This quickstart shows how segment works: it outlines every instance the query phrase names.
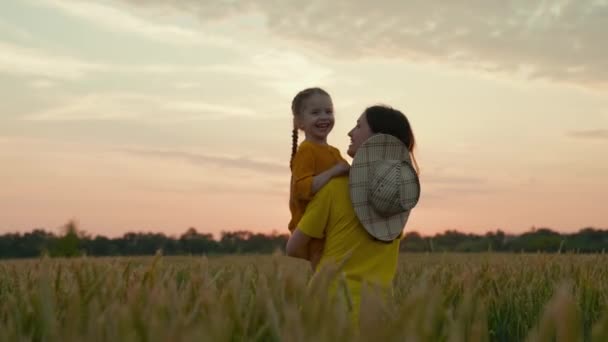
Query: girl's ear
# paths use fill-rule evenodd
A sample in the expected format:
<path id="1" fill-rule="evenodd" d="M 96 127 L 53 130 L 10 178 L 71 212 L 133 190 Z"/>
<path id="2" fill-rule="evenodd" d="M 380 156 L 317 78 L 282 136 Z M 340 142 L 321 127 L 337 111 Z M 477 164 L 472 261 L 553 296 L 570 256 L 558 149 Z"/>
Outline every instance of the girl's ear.
<path id="1" fill-rule="evenodd" d="M 301 126 L 299 121 L 297 117 L 295 115 L 293 118 L 293 128 L 296 129 L 301 129 Z"/>

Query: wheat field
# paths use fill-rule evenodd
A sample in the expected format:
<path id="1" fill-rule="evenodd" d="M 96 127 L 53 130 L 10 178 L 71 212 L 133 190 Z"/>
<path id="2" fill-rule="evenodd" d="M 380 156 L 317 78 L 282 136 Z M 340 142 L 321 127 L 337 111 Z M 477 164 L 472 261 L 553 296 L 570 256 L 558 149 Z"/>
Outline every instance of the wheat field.
<path id="1" fill-rule="evenodd" d="M 364 297 L 360 329 L 353 329 L 347 317 L 348 300 L 332 304 L 328 301 L 323 274 L 309 287 L 311 271 L 305 262 L 278 255 L 257 256 L 185 257 L 100 258 L 12 260 L 0 262 L 0 341 L 383 341 L 608 341 L 608 257 L 601 255 L 488 254 L 402 254 L 395 282 L 394 298 L 387 303 L 370 296 Z"/>

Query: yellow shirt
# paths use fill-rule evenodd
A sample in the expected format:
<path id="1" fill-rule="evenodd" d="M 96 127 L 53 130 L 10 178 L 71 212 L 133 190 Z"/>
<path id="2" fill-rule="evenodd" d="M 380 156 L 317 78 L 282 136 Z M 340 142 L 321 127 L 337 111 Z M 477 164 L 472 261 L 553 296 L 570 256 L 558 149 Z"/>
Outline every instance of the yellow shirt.
<path id="1" fill-rule="evenodd" d="M 318 144 L 305 140 L 299 145 L 298 150 L 294 156 L 292 164 L 292 175 L 289 204 L 292 217 L 288 227 L 291 233 L 295 229 L 305 210 L 308 203 L 313 198 L 312 189 L 313 177 L 329 169 L 341 161 L 347 162 L 342 157 L 338 149 L 330 145 L 324 145 Z"/>
<path id="2" fill-rule="evenodd" d="M 385 295 L 390 295 L 392 291 L 392 282 L 396 273 L 399 250 L 400 238 L 388 243 L 375 240 L 365 230 L 356 216 L 350 200 L 348 177 L 336 177 L 323 187 L 310 202 L 298 226 L 302 233 L 314 238 L 326 238 L 323 254 L 316 272 L 325 264 L 345 262 L 340 270 L 345 279 L 353 305 L 352 319 L 358 321 L 362 285 L 366 283 L 376 285 L 383 289 Z M 338 284 L 332 284 L 334 292 Z"/>

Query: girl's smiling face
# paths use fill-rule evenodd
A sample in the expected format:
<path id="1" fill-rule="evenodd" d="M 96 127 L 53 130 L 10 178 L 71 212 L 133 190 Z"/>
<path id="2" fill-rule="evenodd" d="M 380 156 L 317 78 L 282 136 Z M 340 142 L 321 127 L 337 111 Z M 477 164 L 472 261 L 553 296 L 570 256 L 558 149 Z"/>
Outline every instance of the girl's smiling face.
<path id="1" fill-rule="evenodd" d="M 306 139 L 318 143 L 326 143 L 328 134 L 330 133 L 334 126 L 334 121 L 335 123 L 333 104 L 330 97 L 323 94 L 317 93 L 312 95 L 304 101 L 300 115 L 296 116 L 296 124 L 298 128 L 304 131 Z"/>

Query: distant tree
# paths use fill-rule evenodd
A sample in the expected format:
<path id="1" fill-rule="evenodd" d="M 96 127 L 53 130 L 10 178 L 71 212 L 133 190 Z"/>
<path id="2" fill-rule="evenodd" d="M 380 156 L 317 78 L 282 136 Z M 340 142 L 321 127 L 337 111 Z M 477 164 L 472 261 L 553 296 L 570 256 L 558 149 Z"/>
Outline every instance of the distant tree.
<path id="1" fill-rule="evenodd" d="M 15 233 L 10 233 L 0 236 L 0 258 L 26 258 L 37 257 L 48 252 L 50 246 L 56 238 L 52 233 L 49 233 L 40 228 L 36 228 L 31 232 L 27 232 L 23 234 Z"/>
<path id="2" fill-rule="evenodd" d="M 81 242 L 85 251 L 86 251 L 87 255 L 105 256 L 120 255 L 119 245 L 116 241 L 103 236 L 97 236 L 93 239 L 87 239 Z"/>
<path id="3" fill-rule="evenodd" d="M 503 231 L 499 229 L 494 232 L 487 232 L 484 237 L 487 244 L 488 250 L 495 251 L 503 251 L 505 248 L 506 239 L 506 235 Z"/>
<path id="4" fill-rule="evenodd" d="M 569 250 L 588 253 L 591 252 L 599 252 L 608 250 L 608 231 L 587 227 L 574 234 L 568 235 L 566 245 Z"/>
<path id="5" fill-rule="evenodd" d="M 189 254 L 204 254 L 213 253 L 217 252 L 217 242 L 213 238 L 212 234 L 202 234 L 198 232 L 195 228 L 191 227 L 179 238 L 179 243 L 182 251 Z"/>
<path id="6" fill-rule="evenodd" d="M 538 228 L 525 233 L 510 241 L 508 246 L 510 250 L 529 252 L 555 252 L 559 251 L 565 238 L 558 233 L 547 228 Z"/>
<path id="7" fill-rule="evenodd" d="M 418 232 L 407 232 L 403 237 L 400 243 L 400 250 L 410 252 L 419 252 L 430 251 L 430 247 L 428 241 L 421 236 Z"/>
<path id="8" fill-rule="evenodd" d="M 224 253 L 239 253 L 243 252 L 244 241 L 248 240 L 252 233 L 248 231 L 240 230 L 239 231 L 229 232 L 225 231 L 221 232 L 220 245 L 220 251 Z"/>
<path id="9" fill-rule="evenodd" d="M 101 236 L 91 237 L 77 227 L 76 222 L 72 220 L 62 227 L 61 234 L 57 236 L 41 228 L 25 233 L 7 233 L 0 236 L 0 258 L 31 258 L 46 254 L 53 256 L 71 257 L 85 254 L 93 256 L 122 255 L 153 255 L 160 249 L 164 255 L 202 254 L 270 253 L 284 248 L 289 236 L 285 234 L 263 234 L 242 230 L 222 232 L 218 241 L 211 234 L 198 232 L 194 227 L 188 228 L 181 236 L 174 238 L 160 233 L 144 232 L 127 232 L 122 237 L 112 238 Z M 484 234 L 468 234 L 451 230 L 429 236 L 423 236 L 417 232 L 407 232 L 401 240 L 400 249 L 407 252 L 482 252 L 488 251 L 519 252 L 562 252 L 569 251 L 581 253 L 594 253 L 608 250 L 608 230 L 587 227 L 576 233 L 561 234 L 550 229 L 534 227 L 521 235 L 509 235 L 501 230 L 492 231 Z"/>
<path id="10" fill-rule="evenodd" d="M 473 251 L 470 246 L 474 243 L 477 243 L 480 237 L 472 234 L 467 234 L 459 232 L 455 230 L 448 230 L 442 234 L 438 234 L 433 238 L 433 242 L 435 251 Z"/>
<path id="11" fill-rule="evenodd" d="M 70 220 L 62 229 L 64 233 L 63 236 L 57 239 L 51 251 L 51 256 L 72 257 L 78 256 L 82 254 L 82 250 L 80 248 L 80 235 L 85 235 L 80 233 L 78 229 L 77 224 L 74 220 Z"/>

